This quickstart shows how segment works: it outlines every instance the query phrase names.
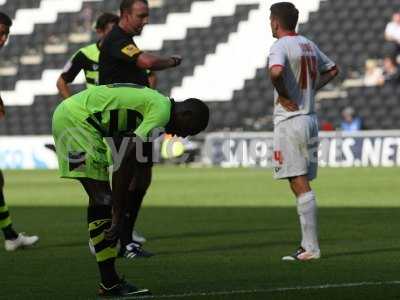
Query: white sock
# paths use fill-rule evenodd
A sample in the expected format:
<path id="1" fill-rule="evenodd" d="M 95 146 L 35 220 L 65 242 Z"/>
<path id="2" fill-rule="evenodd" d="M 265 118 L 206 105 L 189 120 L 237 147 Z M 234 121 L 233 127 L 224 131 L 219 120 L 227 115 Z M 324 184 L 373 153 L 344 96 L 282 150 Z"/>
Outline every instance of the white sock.
<path id="1" fill-rule="evenodd" d="M 317 228 L 317 208 L 315 196 L 314 192 L 312 191 L 300 195 L 297 199 L 297 209 L 300 220 L 302 236 L 301 246 L 307 251 L 316 252 L 320 252 L 319 248 Z"/>

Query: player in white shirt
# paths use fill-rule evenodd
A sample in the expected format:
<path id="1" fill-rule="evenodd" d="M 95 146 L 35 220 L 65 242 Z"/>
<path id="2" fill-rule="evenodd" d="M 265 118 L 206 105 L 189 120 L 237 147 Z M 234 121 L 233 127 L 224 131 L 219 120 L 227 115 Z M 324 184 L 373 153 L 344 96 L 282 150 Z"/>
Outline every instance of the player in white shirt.
<path id="1" fill-rule="evenodd" d="M 335 63 L 319 50 L 313 42 L 295 32 L 298 19 L 298 11 L 292 3 L 286 2 L 280 2 L 271 6 L 271 14 L 270 19 L 273 36 L 278 39 L 271 47 L 269 58 L 268 69 L 272 83 L 275 89 L 274 94 L 275 105 L 274 110 L 274 158 L 275 168 L 274 178 L 279 179 L 288 179 L 291 189 L 297 199 L 297 209 L 300 220 L 302 236 L 301 246 L 293 255 L 283 256 L 282 260 L 307 260 L 320 258 L 320 251 L 317 230 L 317 208 L 315 195 L 310 186 L 310 181 L 316 178 L 318 159 L 318 124 L 314 109 L 315 93 L 335 77 L 338 73 Z"/>

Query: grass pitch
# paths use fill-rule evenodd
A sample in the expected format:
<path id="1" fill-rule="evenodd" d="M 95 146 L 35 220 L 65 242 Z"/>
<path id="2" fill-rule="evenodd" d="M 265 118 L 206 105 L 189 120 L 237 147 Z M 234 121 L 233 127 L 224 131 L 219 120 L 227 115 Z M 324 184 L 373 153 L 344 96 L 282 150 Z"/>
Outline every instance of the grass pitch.
<path id="1" fill-rule="evenodd" d="M 176 167 L 160 167 L 154 169 L 154 180 L 139 219 L 138 229 L 150 240 L 144 246 L 158 255 L 149 259 L 118 260 L 118 269 L 129 281 L 152 290 L 155 299 L 250 299 L 400 299 L 400 240 L 399 236 L 400 222 L 400 189 L 398 169 L 321 169 L 319 179 L 313 184 L 319 205 L 321 248 L 324 259 L 307 263 L 280 262 L 280 257 L 293 251 L 299 244 L 299 228 L 294 199 L 285 181 L 272 181 L 270 170 L 250 169 L 195 169 Z M 95 260 L 87 250 L 86 197 L 76 181 L 58 179 L 57 173 L 52 171 L 5 171 L 6 197 L 16 229 L 40 235 L 41 241 L 37 247 L 9 254 L 0 248 L 0 299 L 94 299 L 98 278 Z"/>

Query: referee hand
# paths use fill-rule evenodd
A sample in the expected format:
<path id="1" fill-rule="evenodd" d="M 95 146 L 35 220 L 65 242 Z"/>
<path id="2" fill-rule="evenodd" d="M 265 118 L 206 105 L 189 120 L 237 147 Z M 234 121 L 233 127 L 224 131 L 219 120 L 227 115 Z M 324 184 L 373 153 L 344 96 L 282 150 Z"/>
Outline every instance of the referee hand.
<path id="1" fill-rule="evenodd" d="M 182 61 L 182 57 L 179 55 L 172 55 L 171 58 L 172 59 L 174 60 L 174 67 L 178 66 L 180 65 Z"/>

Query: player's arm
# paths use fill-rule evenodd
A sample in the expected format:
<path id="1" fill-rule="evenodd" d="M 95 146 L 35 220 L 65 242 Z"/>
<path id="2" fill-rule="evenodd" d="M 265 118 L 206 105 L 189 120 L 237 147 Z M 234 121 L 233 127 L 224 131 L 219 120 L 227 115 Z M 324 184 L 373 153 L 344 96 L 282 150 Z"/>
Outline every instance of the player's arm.
<path id="1" fill-rule="evenodd" d="M 269 76 L 270 74 L 271 81 L 277 92 L 279 96 L 278 101 L 286 110 L 291 111 L 297 111 L 299 108 L 297 104 L 294 101 L 290 100 L 288 92 L 286 87 L 284 83 L 284 76 L 283 78 L 284 70 L 284 66 L 280 65 L 272 65 L 269 69 Z"/>
<path id="2" fill-rule="evenodd" d="M 56 84 L 57 86 L 57 88 L 62 98 L 65 99 L 71 96 L 71 92 L 70 88 L 68 84 L 62 76 L 59 76 L 59 77 Z"/>
<path id="3" fill-rule="evenodd" d="M 179 66 L 182 60 L 183 59 L 179 56 L 175 55 L 170 57 L 162 57 L 148 53 L 144 52 L 142 52 L 138 57 L 136 63 L 138 67 L 142 69 L 146 69 L 154 71 L 162 70 L 174 67 Z"/>
<path id="4" fill-rule="evenodd" d="M 155 73 L 156 72 L 153 72 L 149 70 L 148 73 L 149 87 L 153 89 L 155 89 L 157 85 L 157 77 Z"/>
<path id="5" fill-rule="evenodd" d="M 316 87 L 316 90 L 319 90 L 335 78 L 339 73 L 337 66 L 335 66 L 329 70 L 324 72 L 320 74 L 320 77 Z"/>
<path id="6" fill-rule="evenodd" d="M 136 157 L 136 148 L 135 140 L 130 140 L 119 164 L 114 171 L 112 177 L 112 202 L 113 210 L 112 225 L 109 230 L 106 231 L 106 238 L 110 240 L 114 240 L 118 239 L 123 225 L 123 217 L 126 213 L 127 207 L 127 199 L 129 187 L 134 188 L 134 182 L 131 181 L 137 174 L 137 167 L 138 163 Z"/>
<path id="7" fill-rule="evenodd" d="M 176 55 L 169 57 L 162 57 L 145 52 L 143 52 L 139 49 L 131 42 L 121 41 L 113 46 L 111 50 L 111 55 L 118 59 L 130 62 L 134 61 L 139 68 L 153 71 L 162 70 L 180 65 L 182 58 Z"/>
<path id="8" fill-rule="evenodd" d="M 71 96 L 71 91 L 69 85 L 76 77 L 83 68 L 85 64 L 86 58 L 82 52 L 78 51 L 73 57 L 72 59 L 68 61 L 63 70 L 57 81 L 56 85 L 59 92 L 63 99 L 65 99 Z"/>
<path id="9" fill-rule="evenodd" d="M 277 101 L 288 111 L 295 111 L 299 109 L 297 103 L 296 103 L 290 99 L 289 94 L 286 87 L 284 83 L 284 70 L 286 63 L 286 52 L 284 47 L 278 42 L 277 42 L 272 45 L 268 59 L 268 71 L 271 81 L 277 92 L 279 96 Z"/>
<path id="10" fill-rule="evenodd" d="M 138 177 L 141 163 L 147 163 L 147 161 L 139 161 L 140 149 L 143 149 L 143 141 L 150 135 L 151 131 L 155 128 L 161 127 L 167 123 L 167 119 L 162 119 L 159 115 L 159 108 L 154 109 L 150 108 L 150 110 L 134 133 L 135 137 L 133 138 L 128 138 L 129 140 L 120 162 L 114 163 L 115 169 L 113 174 L 112 183 L 113 220 L 112 227 L 106 233 L 107 239 L 115 240 L 118 236 L 122 227 L 123 217 L 126 213 L 127 207 L 127 201 L 128 189 L 135 189 L 135 183 L 133 179 Z M 123 149 L 124 142 L 123 142 L 120 149 Z M 137 155 L 137 147 L 138 149 L 139 155 Z"/>
<path id="11" fill-rule="evenodd" d="M 325 54 L 317 47 L 315 45 L 316 49 L 318 65 L 318 70 L 320 74 L 319 79 L 316 85 L 316 90 L 319 90 L 327 84 L 336 77 L 339 73 L 339 71 L 337 65 Z"/>
<path id="12" fill-rule="evenodd" d="M 2 119 L 5 115 L 5 109 L 3 101 L 0 95 L 0 119 Z"/>

